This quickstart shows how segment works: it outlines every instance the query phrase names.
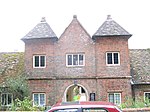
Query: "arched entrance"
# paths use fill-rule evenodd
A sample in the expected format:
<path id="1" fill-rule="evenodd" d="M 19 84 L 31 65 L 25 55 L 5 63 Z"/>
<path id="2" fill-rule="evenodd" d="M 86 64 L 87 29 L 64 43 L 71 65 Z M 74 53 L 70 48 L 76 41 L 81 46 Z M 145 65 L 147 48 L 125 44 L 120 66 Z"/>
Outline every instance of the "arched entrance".
<path id="1" fill-rule="evenodd" d="M 64 94 L 63 101 L 67 102 L 68 101 L 87 101 L 89 99 L 87 90 L 81 85 L 79 84 L 73 84 L 69 86 L 68 86 L 65 91 Z"/>

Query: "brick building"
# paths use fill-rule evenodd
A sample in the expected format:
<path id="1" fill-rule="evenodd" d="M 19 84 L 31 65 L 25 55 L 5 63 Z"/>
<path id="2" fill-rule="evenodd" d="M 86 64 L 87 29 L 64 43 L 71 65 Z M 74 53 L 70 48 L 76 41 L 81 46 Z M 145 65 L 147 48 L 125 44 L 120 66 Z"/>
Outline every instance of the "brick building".
<path id="1" fill-rule="evenodd" d="M 104 22 L 92 37 L 86 31 L 78 20 L 77 16 L 73 16 L 73 19 L 69 25 L 58 39 L 56 35 L 44 18 L 42 18 L 41 22 L 34 27 L 29 33 L 22 38 L 25 44 L 25 50 L 24 54 L 25 60 L 25 69 L 28 76 L 28 80 L 30 87 L 32 97 L 35 104 L 48 106 L 60 101 L 68 101 L 83 100 L 81 101 L 98 100 L 109 101 L 119 105 L 124 102 L 126 97 L 131 97 L 146 96 L 150 98 L 150 82 L 149 78 L 150 74 L 150 69 L 148 65 L 150 65 L 150 49 L 138 49 L 130 50 L 128 47 L 128 40 L 132 35 L 129 33 L 113 20 L 109 14 Z"/>

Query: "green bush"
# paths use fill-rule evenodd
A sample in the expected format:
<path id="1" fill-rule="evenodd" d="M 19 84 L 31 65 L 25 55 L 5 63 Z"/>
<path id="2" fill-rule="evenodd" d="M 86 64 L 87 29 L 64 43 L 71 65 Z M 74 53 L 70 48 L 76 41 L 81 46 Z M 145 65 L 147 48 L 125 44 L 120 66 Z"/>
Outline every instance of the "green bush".
<path id="1" fill-rule="evenodd" d="M 120 105 L 121 108 L 137 108 L 150 107 L 150 100 L 147 98 L 143 99 L 145 98 L 139 97 L 134 100 L 135 99 L 131 98 L 127 97 L 125 102 Z"/>
<path id="2" fill-rule="evenodd" d="M 18 99 L 15 99 L 15 100 L 12 105 L 10 109 L 9 107 L 7 110 L 12 111 L 44 111 L 45 109 L 45 107 L 43 107 L 33 106 L 33 103 L 29 98 L 25 97 L 22 101 Z"/>

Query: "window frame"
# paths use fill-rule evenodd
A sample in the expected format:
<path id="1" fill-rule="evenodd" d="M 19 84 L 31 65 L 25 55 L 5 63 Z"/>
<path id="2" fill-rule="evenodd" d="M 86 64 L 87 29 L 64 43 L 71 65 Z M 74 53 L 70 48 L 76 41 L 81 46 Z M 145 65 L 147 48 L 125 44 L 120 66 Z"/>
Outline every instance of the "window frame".
<path id="1" fill-rule="evenodd" d="M 13 101 L 13 94 L 11 93 L 1 93 L 1 106 L 11 106 Z M 6 94 L 6 103 L 8 104 L 4 105 L 2 104 L 3 100 L 2 102 L 2 95 L 5 94 Z M 11 103 L 9 105 L 8 102 L 8 95 L 11 95 Z"/>
<path id="2" fill-rule="evenodd" d="M 114 103 L 116 105 L 120 105 L 121 103 L 121 93 L 117 92 L 111 92 L 109 93 L 108 94 L 108 102 L 110 102 L 110 98 L 109 95 L 112 94 L 113 94 L 113 99 L 115 101 L 110 103 Z M 116 100 L 115 95 L 118 94 L 119 94 L 120 98 L 120 102 L 119 100 L 120 103 L 116 103 Z"/>
<path id="3" fill-rule="evenodd" d="M 145 101 L 146 99 L 145 100 L 146 96 L 145 94 L 148 93 L 150 94 L 150 92 L 144 92 L 144 99 Z M 149 100 L 150 100 L 150 99 L 149 98 Z"/>
<path id="4" fill-rule="evenodd" d="M 66 56 L 66 66 L 69 67 L 80 67 L 85 66 L 85 54 L 83 53 L 67 53 Z M 73 56 L 76 55 L 78 56 L 78 64 L 76 65 L 73 64 L 74 63 Z M 83 64 L 81 66 L 79 63 L 79 55 L 83 55 Z M 72 64 L 71 65 L 68 65 L 68 56 L 71 55 L 72 57 Z"/>
<path id="5" fill-rule="evenodd" d="M 42 68 L 46 68 L 46 55 L 33 55 L 33 68 Z M 37 67 L 35 65 L 35 57 L 38 56 L 39 58 L 39 66 Z M 41 64 L 41 56 L 44 56 L 45 58 L 44 66 L 41 66 L 40 62 Z"/>
<path id="6" fill-rule="evenodd" d="M 120 52 L 106 52 L 106 64 L 108 66 L 116 66 L 120 65 Z M 111 59 L 112 63 L 113 64 L 108 64 L 108 55 L 107 54 L 110 53 L 112 54 L 112 61 Z M 118 55 L 118 64 L 114 64 L 114 54 L 117 53 Z"/>
<path id="7" fill-rule="evenodd" d="M 33 102 L 33 106 L 45 106 L 46 104 L 46 94 L 45 93 L 33 93 L 32 96 Z M 40 105 L 40 101 L 41 103 L 40 98 L 41 100 L 40 96 L 42 94 L 44 95 L 44 105 Z M 38 94 L 38 105 L 35 104 L 34 97 L 35 94 Z"/>

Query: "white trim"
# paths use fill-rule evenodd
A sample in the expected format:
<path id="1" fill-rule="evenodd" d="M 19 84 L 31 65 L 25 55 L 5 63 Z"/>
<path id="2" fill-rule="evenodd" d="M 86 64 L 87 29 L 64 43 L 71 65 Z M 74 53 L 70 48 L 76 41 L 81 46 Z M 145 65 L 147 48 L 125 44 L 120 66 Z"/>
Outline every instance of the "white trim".
<path id="1" fill-rule="evenodd" d="M 1 106 L 11 106 L 13 102 L 13 94 L 11 93 L 5 93 L 1 93 Z M 7 95 L 6 97 L 7 103 L 6 101 L 7 104 L 5 105 L 2 104 L 2 95 L 5 94 Z M 8 104 L 8 100 L 8 96 L 10 94 L 11 96 L 11 104 Z"/>
<path id="2" fill-rule="evenodd" d="M 150 92 L 144 92 L 144 101 L 146 97 L 145 94 L 148 93 L 150 94 Z"/>
<path id="3" fill-rule="evenodd" d="M 33 68 L 46 68 L 46 55 L 33 55 Z M 41 67 L 40 64 L 40 60 L 41 56 L 44 56 L 45 58 L 45 64 L 44 62 L 45 66 Z M 39 67 L 35 67 L 35 56 L 38 56 L 39 58 Z"/>
<path id="4" fill-rule="evenodd" d="M 67 101 L 66 95 L 69 88 L 75 85 L 75 84 L 72 84 L 70 85 L 66 88 L 63 96 L 62 101 L 65 102 Z M 77 87 L 78 86 L 82 87 L 85 91 L 86 97 L 86 101 L 90 100 L 89 99 L 89 95 L 87 89 L 83 86 L 79 84 L 76 84 Z"/>
<path id="5" fill-rule="evenodd" d="M 113 96 L 114 98 L 114 104 L 119 105 L 121 104 L 121 93 L 114 92 L 110 92 L 109 94 L 108 92 L 108 102 L 109 100 L 109 95 L 111 94 L 115 95 Z M 120 98 L 120 103 L 118 104 L 116 103 L 115 96 L 117 94 L 119 94 Z"/>
<path id="6" fill-rule="evenodd" d="M 70 54 L 66 54 L 66 66 L 69 67 L 80 67 L 85 66 L 85 54 L 83 53 L 68 53 Z M 78 57 L 78 65 L 73 65 L 73 55 L 77 55 Z M 72 55 L 72 65 L 68 65 L 68 55 Z M 83 65 L 79 65 L 79 55 L 83 55 Z"/>
<path id="7" fill-rule="evenodd" d="M 33 106 L 37 106 L 37 105 L 34 104 L 34 94 L 38 94 L 38 106 L 43 106 L 47 105 L 46 104 L 46 94 L 44 93 L 33 93 L 32 96 L 33 102 Z M 40 105 L 40 94 L 44 94 L 44 105 Z"/>
<path id="8" fill-rule="evenodd" d="M 118 52 L 106 52 L 105 56 L 106 56 L 105 60 L 106 58 L 106 65 L 109 66 L 116 66 L 120 65 L 120 53 Z M 114 64 L 114 55 L 112 55 L 112 64 L 108 64 L 107 54 L 109 53 L 113 53 L 111 54 L 118 53 L 118 64 Z"/>

